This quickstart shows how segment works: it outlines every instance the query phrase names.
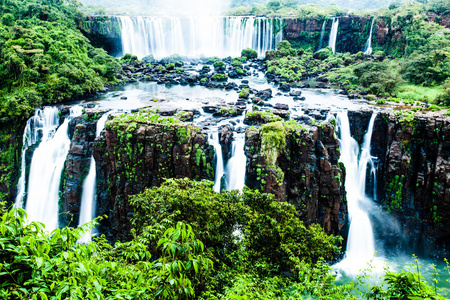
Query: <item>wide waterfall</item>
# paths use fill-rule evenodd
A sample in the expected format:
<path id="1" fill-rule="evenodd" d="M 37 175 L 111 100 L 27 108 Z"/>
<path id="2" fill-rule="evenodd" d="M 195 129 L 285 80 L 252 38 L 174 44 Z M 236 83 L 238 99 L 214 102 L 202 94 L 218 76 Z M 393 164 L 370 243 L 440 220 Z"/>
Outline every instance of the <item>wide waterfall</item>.
<path id="1" fill-rule="evenodd" d="M 374 236 L 371 222 L 368 213 L 373 206 L 372 201 L 366 196 L 366 181 L 367 169 L 370 168 L 372 173 L 375 167 L 373 158 L 370 153 L 371 147 L 371 141 L 374 123 L 377 114 L 373 113 L 366 133 L 361 148 L 355 139 L 351 136 L 348 116 L 346 112 L 340 112 L 337 116 L 337 123 L 339 134 L 339 141 L 341 152 L 341 156 L 340 161 L 344 164 L 346 171 L 345 187 L 347 194 L 348 212 L 350 224 L 346 253 L 344 259 L 335 265 L 334 268 L 340 270 L 349 275 L 354 275 L 358 274 L 359 270 L 366 267 L 366 263 L 372 259 L 375 253 L 375 247 Z"/>
<path id="2" fill-rule="evenodd" d="M 339 22 L 339 18 L 335 17 L 336 18 L 333 18 L 332 26 L 329 39 L 329 43 L 328 46 L 332 48 L 333 53 L 337 52 L 336 51 L 336 45 L 337 37 Z"/>
<path id="3" fill-rule="evenodd" d="M 240 17 L 193 17 L 187 18 L 165 17 L 134 17 L 120 16 L 122 47 L 123 53 L 131 53 L 141 58 L 151 54 L 157 58 L 166 57 L 175 54 L 191 57 L 200 57 L 200 55 L 225 57 L 230 56 L 240 56 L 242 49 L 249 48 L 257 50 L 259 56 L 263 56 L 267 50 L 274 49 L 282 39 L 282 19 L 272 18 Z"/>
<path id="4" fill-rule="evenodd" d="M 96 165 L 95 160 L 92 155 L 90 161 L 90 166 L 88 174 L 85 179 L 83 186 L 81 201 L 80 214 L 79 221 L 79 225 L 82 225 L 92 220 L 95 216 L 96 192 Z M 96 138 L 100 135 L 105 126 L 109 113 L 105 113 L 97 122 L 96 127 Z M 84 243 L 88 243 L 91 239 L 91 232 L 85 234 L 80 238 L 79 242 Z"/>
<path id="5" fill-rule="evenodd" d="M 318 50 L 322 49 L 323 41 L 325 33 L 325 31 L 327 20 L 325 19 L 322 25 L 320 37 L 320 40 L 319 45 L 317 50 Z"/>
<path id="6" fill-rule="evenodd" d="M 369 35 L 368 39 L 366 43 L 366 48 L 364 52 L 364 54 L 370 55 L 371 53 L 372 55 L 372 41 L 373 29 L 375 18 L 373 18 L 372 21 Z"/>
<path id="7" fill-rule="evenodd" d="M 222 178 L 224 174 L 224 164 L 223 159 L 222 148 L 219 142 L 218 133 L 219 132 L 214 132 L 210 134 L 209 139 L 209 144 L 214 146 L 215 154 L 215 177 L 213 189 L 217 192 L 220 192 L 221 188 L 221 184 Z"/>
<path id="8" fill-rule="evenodd" d="M 28 214 L 29 220 L 42 222 L 46 225 L 46 230 L 51 231 L 58 228 L 58 209 L 60 180 L 66 157 L 68 153 L 70 145 L 70 140 L 68 134 L 68 127 L 69 119 L 81 115 L 83 109 L 79 106 L 74 106 L 71 109 L 69 118 L 66 118 L 61 126 L 55 132 L 56 126 L 54 111 L 49 111 L 45 116 L 50 118 L 50 120 L 45 120 L 42 129 L 42 140 L 33 155 L 30 168 L 28 188 L 26 204 L 26 210 Z"/>
<path id="9" fill-rule="evenodd" d="M 235 139 L 232 143 L 232 155 L 227 164 L 226 173 L 227 190 L 242 190 L 245 185 L 246 165 L 246 157 L 244 149 L 245 143 L 245 139 L 242 133 L 241 135 L 237 135 Z"/>
<path id="10" fill-rule="evenodd" d="M 59 120 L 58 109 L 54 107 L 46 107 L 43 109 L 38 109 L 35 111 L 35 115 L 28 120 L 24 132 L 23 137 L 21 167 L 21 175 L 19 179 L 17 188 L 18 192 L 15 202 L 15 207 L 23 207 L 23 203 L 26 193 L 26 154 L 29 147 L 34 145 L 40 141 L 46 141 L 53 136 L 59 124 Z"/>

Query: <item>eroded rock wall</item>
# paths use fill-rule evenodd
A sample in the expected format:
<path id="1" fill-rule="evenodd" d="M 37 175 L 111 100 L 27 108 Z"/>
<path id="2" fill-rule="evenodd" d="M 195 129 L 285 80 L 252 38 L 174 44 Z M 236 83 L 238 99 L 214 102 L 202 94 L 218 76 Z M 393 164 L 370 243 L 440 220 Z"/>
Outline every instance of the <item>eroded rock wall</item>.
<path id="1" fill-rule="evenodd" d="M 284 150 L 278 153 L 275 165 L 271 165 L 261 150 L 261 134 L 256 130 L 246 130 L 246 154 L 248 158 L 247 169 L 247 186 L 274 194 L 279 201 L 287 201 L 296 207 L 300 218 L 307 224 L 316 223 L 320 224 L 327 233 L 346 235 L 347 215 L 344 187 L 345 170 L 338 162 L 339 154 L 339 144 L 334 132 L 334 127 L 330 124 L 324 123 L 319 126 L 310 126 L 286 133 L 286 146 Z"/>
<path id="2" fill-rule="evenodd" d="M 97 167 L 98 194 L 98 215 L 108 215 L 108 219 L 102 221 L 99 231 L 106 234 L 110 239 L 127 239 L 131 225 L 130 221 L 133 211 L 128 201 L 130 196 L 144 191 L 145 188 L 159 185 L 166 178 L 188 178 L 197 180 L 214 178 L 212 166 L 213 150 L 208 144 L 207 135 L 187 123 L 183 123 L 176 125 L 150 124 L 137 122 L 132 125 L 123 125 L 112 127 L 107 125 L 106 129 L 94 143 L 94 155 Z M 180 132 L 184 133 L 182 138 Z"/>

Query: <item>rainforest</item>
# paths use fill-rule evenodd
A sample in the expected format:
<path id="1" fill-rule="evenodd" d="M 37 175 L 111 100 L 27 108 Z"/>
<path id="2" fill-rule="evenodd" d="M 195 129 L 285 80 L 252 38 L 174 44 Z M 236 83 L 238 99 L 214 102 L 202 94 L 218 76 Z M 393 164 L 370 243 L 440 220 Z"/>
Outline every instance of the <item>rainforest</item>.
<path id="1" fill-rule="evenodd" d="M 450 299 L 450 31 L 450 2 L 446 0 L 395 1 L 247 0 L 212 1 L 198 0 L 132 0 L 125 2 L 113 0 L 0 0 L 0 299 L 436 299 Z"/>

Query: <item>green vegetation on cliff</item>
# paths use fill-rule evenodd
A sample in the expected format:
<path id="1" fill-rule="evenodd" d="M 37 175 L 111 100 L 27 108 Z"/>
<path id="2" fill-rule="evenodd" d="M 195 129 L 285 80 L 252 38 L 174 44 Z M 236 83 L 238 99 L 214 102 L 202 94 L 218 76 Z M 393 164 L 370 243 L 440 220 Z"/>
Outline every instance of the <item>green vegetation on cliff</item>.
<path id="1" fill-rule="evenodd" d="M 76 98 L 103 88 L 104 83 L 114 80 L 114 75 L 121 66 L 103 50 L 93 48 L 85 37 L 78 31 L 76 26 L 82 21 L 83 16 L 78 10 L 79 4 L 76 0 L 66 3 L 62 1 L 40 1 L 30 0 L 20 1 L 6 0 L 1 2 L 0 11 L 1 22 L 0 27 L 0 123 L 21 121 L 28 118 L 35 108 L 48 103 L 54 103 Z"/>

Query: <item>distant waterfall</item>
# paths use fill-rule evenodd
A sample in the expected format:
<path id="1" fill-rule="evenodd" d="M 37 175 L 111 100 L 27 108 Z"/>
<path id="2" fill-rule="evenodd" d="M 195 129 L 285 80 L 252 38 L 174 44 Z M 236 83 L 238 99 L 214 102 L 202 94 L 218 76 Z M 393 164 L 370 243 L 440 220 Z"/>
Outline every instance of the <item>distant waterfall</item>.
<path id="1" fill-rule="evenodd" d="M 232 144 L 232 155 L 227 164 L 226 172 L 227 190 L 242 190 L 245 185 L 246 165 L 246 157 L 244 149 L 245 143 L 245 139 L 243 135 L 238 135 L 235 140 Z"/>
<path id="2" fill-rule="evenodd" d="M 366 180 L 367 168 L 370 168 L 372 173 L 374 173 L 374 165 L 373 158 L 370 153 L 371 147 L 371 141 L 374 123 L 377 114 L 373 113 L 366 133 L 361 148 L 354 138 L 351 138 L 349 120 L 346 112 L 340 112 L 337 116 L 337 124 L 340 138 L 339 141 L 341 152 L 341 156 L 340 161 L 345 165 L 346 171 L 345 187 L 347 194 L 348 211 L 350 223 L 346 254 L 344 259 L 335 265 L 334 268 L 342 270 L 348 274 L 357 274 L 361 268 L 365 267 L 367 262 L 371 260 L 375 252 L 375 247 L 374 236 L 371 222 L 368 215 L 368 211 L 373 207 L 373 202 L 366 196 Z"/>
<path id="3" fill-rule="evenodd" d="M 51 231 L 58 228 L 59 193 L 60 181 L 66 157 L 68 153 L 70 145 L 70 140 L 68 134 L 68 123 L 71 118 L 81 115 L 83 109 L 79 106 L 74 106 L 71 109 L 69 118 L 66 118 L 61 126 L 56 130 L 54 111 L 47 113 L 51 120 L 45 120 L 45 124 L 42 128 L 42 140 L 33 155 L 30 168 L 28 189 L 26 205 L 26 210 L 28 214 L 29 220 L 42 222 L 46 225 L 46 230 Z"/>
<path id="4" fill-rule="evenodd" d="M 214 188 L 213 186 L 214 191 L 219 192 L 220 192 L 221 188 L 221 181 L 224 174 L 224 164 L 223 157 L 222 148 L 219 142 L 218 133 L 219 132 L 215 132 L 210 135 L 209 142 L 210 145 L 213 145 L 215 152 L 215 173 Z"/>
<path id="5" fill-rule="evenodd" d="M 26 193 L 26 154 L 29 147 L 40 141 L 44 142 L 51 138 L 59 125 L 59 120 L 58 109 L 54 107 L 46 107 L 43 109 L 36 109 L 34 116 L 28 119 L 24 132 L 23 137 L 21 167 L 21 175 L 18 182 L 17 189 L 17 196 L 15 202 L 15 207 L 23 207 L 23 203 Z"/>
<path id="6" fill-rule="evenodd" d="M 372 39 L 373 29 L 375 18 L 373 18 L 371 25 L 370 31 L 368 39 L 366 43 L 366 48 L 364 52 L 364 54 L 368 55 L 372 54 Z"/>
<path id="7" fill-rule="evenodd" d="M 263 56 L 267 50 L 274 49 L 282 39 L 282 20 L 274 18 L 234 17 L 196 17 L 186 18 L 164 17 L 134 17 L 120 16 L 122 47 L 124 53 L 132 53 L 140 58 L 151 54 L 157 58 L 167 57 L 173 54 L 177 54 L 190 57 L 211 56 L 225 57 L 230 56 L 240 56 L 242 49 L 251 48 L 257 51 L 259 56 Z"/>
<path id="8" fill-rule="evenodd" d="M 336 18 L 333 18 L 332 26 L 329 39 L 329 43 L 328 46 L 332 48 L 333 53 L 337 52 L 336 51 L 336 45 L 338 29 L 339 22 L 339 18 L 335 17 Z"/>
<path id="9" fill-rule="evenodd" d="M 318 50 L 322 49 L 323 41 L 325 33 L 326 26 L 327 20 L 325 19 L 322 25 L 321 33 L 320 38 L 319 46 L 317 50 Z"/>
<path id="10" fill-rule="evenodd" d="M 96 192 L 96 164 L 93 156 L 91 156 L 90 162 L 90 166 L 88 174 L 85 179 L 83 185 L 81 201 L 79 221 L 79 226 L 84 224 L 92 220 L 95 216 Z M 108 117 L 111 113 L 106 113 L 97 121 L 96 128 L 96 138 L 100 135 L 105 126 Z M 91 239 L 91 232 L 85 234 L 80 238 L 79 243 L 88 243 Z"/>

